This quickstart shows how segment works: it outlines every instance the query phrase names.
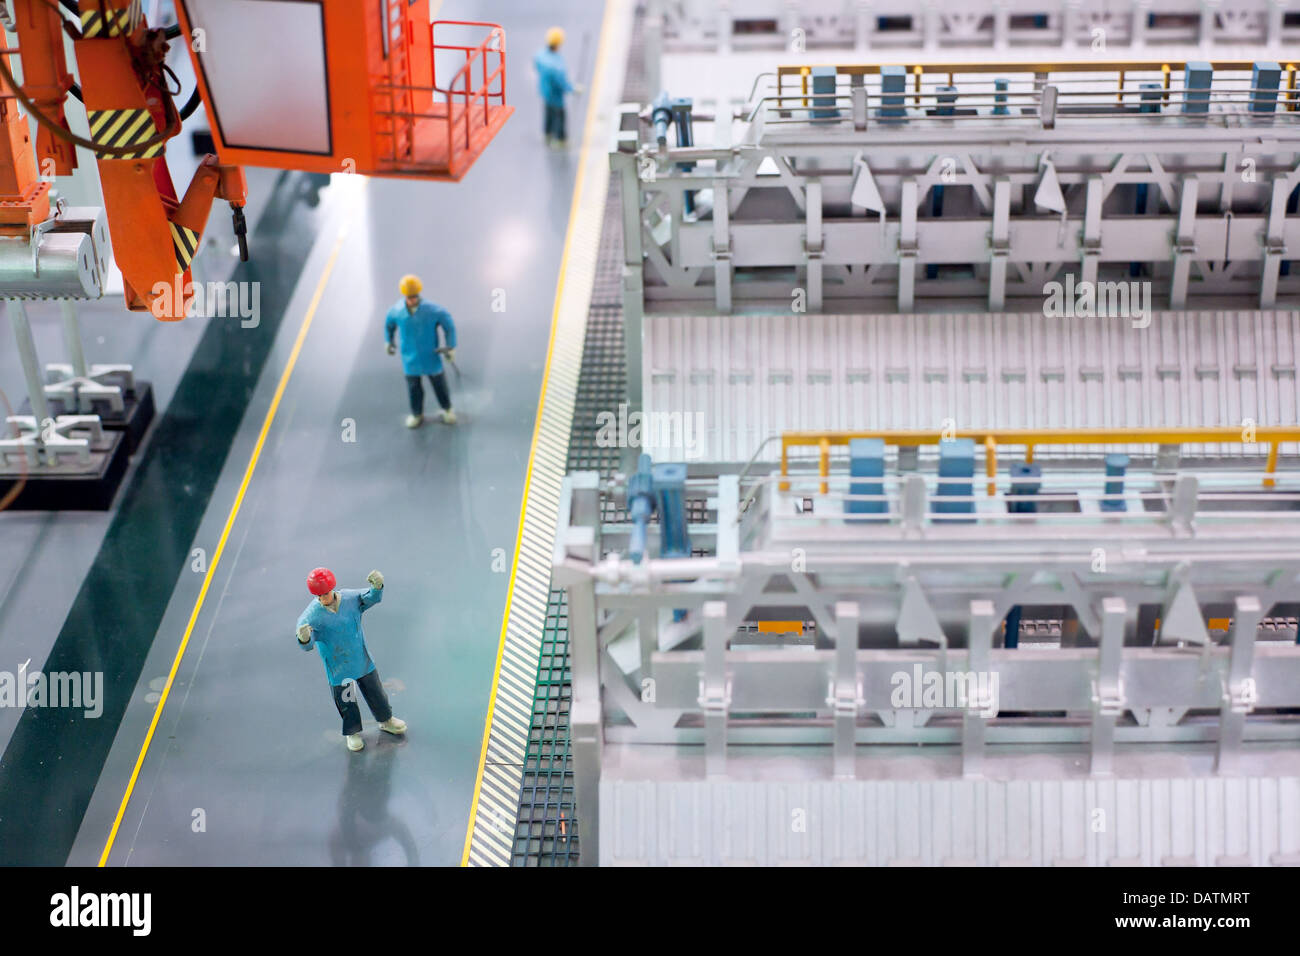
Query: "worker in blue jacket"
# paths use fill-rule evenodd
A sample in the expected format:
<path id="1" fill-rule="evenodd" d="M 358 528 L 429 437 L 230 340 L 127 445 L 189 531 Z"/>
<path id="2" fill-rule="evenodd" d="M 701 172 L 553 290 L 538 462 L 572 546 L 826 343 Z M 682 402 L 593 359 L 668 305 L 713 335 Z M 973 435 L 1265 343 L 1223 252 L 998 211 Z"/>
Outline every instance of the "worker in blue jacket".
<path id="1" fill-rule="evenodd" d="M 410 410 L 405 422 L 408 428 L 418 428 L 423 422 L 424 393 L 421 382 L 422 376 L 428 376 L 442 410 L 441 419 L 445 424 L 455 424 L 457 417 L 452 407 L 439 350 L 439 329 L 441 329 L 448 359 L 454 363 L 454 350 L 457 343 L 455 327 L 450 314 L 440 306 L 421 299 L 422 284 L 418 277 L 408 274 L 399 283 L 403 298 L 387 312 L 385 324 L 386 349 L 389 355 L 396 354 L 395 333 L 401 332 L 401 357 L 407 382 Z"/>
<path id="2" fill-rule="evenodd" d="M 298 619 L 297 639 L 304 652 L 317 648 L 323 661 L 336 706 L 343 721 L 343 733 L 348 749 L 354 752 L 363 749 L 361 717 L 356 695 L 359 689 L 382 730 L 395 735 L 405 734 L 407 728 L 405 722 L 395 717 L 374 664 L 367 650 L 361 625 L 362 613 L 382 600 L 384 581 L 379 571 L 372 571 L 367 578 L 369 589 L 336 590 L 336 576 L 327 568 L 315 568 L 307 578 L 308 589 L 315 596 Z"/>
<path id="3" fill-rule="evenodd" d="M 545 48 L 538 50 L 534 57 L 534 65 L 538 75 L 539 90 L 544 102 L 545 119 L 544 128 L 547 145 L 554 147 L 563 147 L 567 144 L 565 94 L 572 93 L 579 94 L 583 92 L 582 85 L 570 83 L 564 61 L 558 50 L 565 40 L 564 31 L 557 26 L 547 31 Z"/>

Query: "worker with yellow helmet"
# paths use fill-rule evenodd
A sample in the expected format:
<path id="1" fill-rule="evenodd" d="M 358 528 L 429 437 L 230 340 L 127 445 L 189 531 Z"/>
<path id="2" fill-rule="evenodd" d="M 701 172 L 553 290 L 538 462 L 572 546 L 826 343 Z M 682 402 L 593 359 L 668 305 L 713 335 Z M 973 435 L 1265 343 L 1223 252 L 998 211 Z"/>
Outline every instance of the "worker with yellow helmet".
<path id="1" fill-rule="evenodd" d="M 422 424 L 424 395 L 421 378 L 429 378 L 442 411 L 442 421 L 448 425 L 456 422 L 442 364 L 439 343 L 439 328 L 445 343 L 442 349 L 451 361 L 456 343 L 456 331 L 451 316 L 444 308 L 421 298 L 422 284 L 420 278 L 407 274 L 400 280 L 399 287 L 402 297 L 387 313 L 385 321 L 386 350 L 389 355 L 395 354 L 398 348 L 394 341 L 395 335 L 400 332 L 400 352 L 407 384 L 410 412 L 405 421 L 408 428 L 415 428 Z"/>
<path id="2" fill-rule="evenodd" d="M 544 128 L 547 145 L 562 149 L 567 144 L 565 97 L 568 93 L 580 94 L 584 91 L 582 85 L 570 83 L 565 64 L 559 50 L 565 39 L 564 31 L 558 27 L 551 27 L 546 34 L 546 46 L 534 55 L 534 65 L 538 75 L 539 89 L 544 102 Z"/>

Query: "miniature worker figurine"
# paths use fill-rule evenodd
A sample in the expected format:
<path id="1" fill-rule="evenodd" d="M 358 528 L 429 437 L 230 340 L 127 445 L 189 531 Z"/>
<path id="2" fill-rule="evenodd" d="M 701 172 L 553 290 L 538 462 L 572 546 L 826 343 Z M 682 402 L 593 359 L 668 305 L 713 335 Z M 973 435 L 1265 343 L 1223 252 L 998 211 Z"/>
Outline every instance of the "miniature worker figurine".
<path id="1" fill-rule="evenodd" d="M 333 691 L 334 702 L 343 721 L 342 732 L 349 750 L 355 752 L 363 749 L 361 714 L 356 698 L 358 688 L 381 729 L 391 734 L 400 735 L 406 732 L 406 723 L 394 716 L 380 678 L 366 647 L 361 624 L 361 613 L 381 601 L 384 584 L 380 571 L 372 571 L 367 578 L 369 589 L 335 590 L 336 576 L 326 568 L 315 568 L 307 577 L 308 590 L 314 597 L 298 619 L 297 638 L 303 650 L 318 649 Z"/>
<path id="2" fill-rule="evenodd" d="M 400 282 L 400 291 L 405 300 L 397 302 L 388 312 L 385 320 L 386 349 L 390 356 L 398 351 L 394 341 L 395 332 L 401 333 L 401 356 L 408 389 L 410 412 L 405 421 L 407 428 L 418 428 L 423 422 L 424 393 L 421 382 L 422 376 L 428 376 L 442 410 L 440 419 L 446 424 L 455 424 L 457 418 L 452 406 L 440 353 L 438 330 L 441 328 L 445 345 L 442 350 L 454 363 L 454 351 L 457 342 L 455 327 L 450 315 L 445 309 L 420 297 L 422 283 L 415 275 L 406 275 Z"/>
<path id="3" fill-rule="evenodd" d="M 570 82 L 564 61 L 558 50 L 565 40 L 564 31 L 557 26 L 547 31 L 545 48 L 537 51 L 534 57 L 534 66 L 538 73 L 539 89 L 544 102 L 544 128 L 547 145 L 556 148 L 563 148 L 567 142 L 565 97 L 566 93 L 582 94 L 584 87 Z"/>

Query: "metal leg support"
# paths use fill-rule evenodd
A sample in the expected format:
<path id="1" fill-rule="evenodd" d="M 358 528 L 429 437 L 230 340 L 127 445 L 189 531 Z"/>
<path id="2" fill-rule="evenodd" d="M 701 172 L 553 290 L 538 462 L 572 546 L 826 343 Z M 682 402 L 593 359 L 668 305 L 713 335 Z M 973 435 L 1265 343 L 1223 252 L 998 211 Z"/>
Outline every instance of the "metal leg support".
<path id="1" fill-rule="evenodd" d="M 970 623 L 968 637 L 968 686 L 992 688 L 992 676 L 990 672 L 991 647 L 994 629 L 1000 622 L 995 613 L 993 602 L 986 600 L 970 601 Z M 993 699 L 984 699 L 979 693 L 965 702 L 962 741 L 962 768 L 964 777 L 976 777 L 982 775 L 985 750 L 986 712 L 995 705 L 996 693 L 990 695 Z"/>
<path id="2" fill-rule="evenodd" d="M 68 407 L 80 413 L 90 411 L 94 400 L 106 400 L 114 412 L 124 411 L 123 388 L 105 384 L 100 380 L 109 375 L 125 375 L 128 389 L 133 386 L 133 369 L 131 365 L 98 364 L 87 367 L 82 346 L 82 338 L 74 303 L 63 299 L 61 306 L 64 343 L 69 362 L 65 364 L 46 364 L 45 396 L 50 399 L 67 399 Z"/>
<path id="3" fill-rule="evenodd" d="M 711 601 L 703 605 L 704 633 L 704 670 L 701 676 L 699 703 L 704 714 L 707 775 L 711 776 L 724 776 L 726 767 L 726 722 L 730 696 L 730 690 L 725 668 L 726 649 L 729 636 L 727 625 L 727 608 L 725 602 Z"/>
<path id="4" fill-rule="evenodd" d="M 1098 673 L 1094 686 L 1093 703 L 1092 746 L 1090 772 L 1094 775 L 1109 775 L 1112 771 L 1116 720 L 1124 709 L 1123 685 L 1120 676 L 1123 643 L 1128 612 L 1127 602 L 1123 598 L 1111 597 L 1102 600 L 1102 630 L 1099 650 Z"/>
<path id="5" fill-rule="evenodd" d="M 35 468 L 43 462 L 55 465 L 60 458 L 75 456 L 83 464 L 89 464 L 91 444 L 103 442 L 100 418 L 92 415 L 61 416 L 56 420 L 52 418 L 39 375 L 37 357 L 28 317 L 22 301 L 8 300 L 8 314 L 13 328 L 34 414 L 29 416 L 11 416 L 6 421 L 20 432 L 17 438 L 0 438 L 0 459 L 6 459 L 17 454 L 25 456 L 28 466 Z"/>
<path id="6" fill-rule="evenodd" d="M 863 703 L 857 672 L 857 660 L 860 608 L 856 602 L 836 602 L 835 675 L 829 702 L 834 716 L 834 773 L 837 778 L 850 779 L 855 776 L 855 732 L 857 715 Z"/>
<path id="7" fill-rule="evenodd" d="M 1256 596 L 1243 596 L 1236 599 L 1230 637 L 1231 647 L 1228 676 L 1221 709 L 1221 725 L 1216 760 L 1216 770 L 1221 773 L 1230 772 L 1235 768 L 1239 758 L 1246 716 L 1253 708 L 1257 699 L 1255 683 L 1252 672 L 1257 629 L 1264 612 Z"/>

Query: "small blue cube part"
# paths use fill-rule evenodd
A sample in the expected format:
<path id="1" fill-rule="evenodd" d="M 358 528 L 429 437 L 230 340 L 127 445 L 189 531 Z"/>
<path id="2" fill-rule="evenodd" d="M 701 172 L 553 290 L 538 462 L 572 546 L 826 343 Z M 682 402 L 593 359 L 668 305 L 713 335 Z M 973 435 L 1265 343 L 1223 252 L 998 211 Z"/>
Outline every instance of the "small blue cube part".
<path id="1" fill-rule="evenodd" d="M 903 95 L 906 91 L 906 83 L 907 77 L 906 68 L 900 65 L 887 65 L 880 68 L 882 95 L 882 106 L 880 110 L 880 115 L 901 117 L 905 115 Z"/>
<path id="2" fill-rule="evenodd" d="M 945 496 L 969 498 L 973 495 L 973 479 L 975 464 L 975 443 L 973 439 L 966 438 L 941 441 L 939 445 L 939 478 L 957 478 L 963 481 L 940 481 L 932 510 L 937 513 L 974 513 L 974 500 L 946 501 L 940 500 Z"/>
<path id="3" fill-rule="evenodd" d="M 875 438 L 851 439 L 849 443 L 850 465 L 850 477 L 855 478 L 883 479 L 885 466 L 884 456 L 885 446 L 883 439 Z M 887 509 L 887 502 L 883 500 L 849 500 L 845 502 L 845 511 L 850 514 L 873 513 L 884 513 Z M 883 481 L 852 481 L 849 487 L 849 495 L 861 495 L 884 496 Z"/>
<path id="4" fill-rule="evenodd" d="M 1209 96 L 1212 83 L 1213 69 L 1210 63 L 1202 61 L 1186 63 L 1184 78 L 1184 89 L 1185 95 L 1183 113 L 1208 113 Z"/>
<path id="5" fill-rule="evenodd" d="M 1258 61 L 1253 65 L 1251 86 L 1254 91 L 1249 110 L 1256 113 L 1272 113 L 1276 111 L 1277 95 L 1281 80 L 1281 67 L 1277 62 Z"/>

